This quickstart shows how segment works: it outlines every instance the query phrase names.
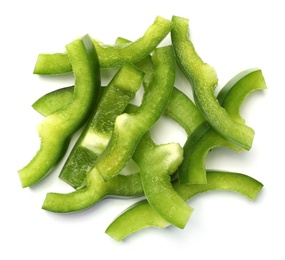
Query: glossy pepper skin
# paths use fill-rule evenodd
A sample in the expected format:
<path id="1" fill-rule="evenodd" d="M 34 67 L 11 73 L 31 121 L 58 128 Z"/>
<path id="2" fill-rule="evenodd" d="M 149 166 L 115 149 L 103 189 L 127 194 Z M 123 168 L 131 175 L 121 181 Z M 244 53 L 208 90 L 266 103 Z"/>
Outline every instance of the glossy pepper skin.
<path id="1" fill-rule="evenodd" d="M 171 32 L 171 37 L 177 60 L 178 63 L 181 69 L 193 87 L 194 97 L 196 103 L 206 120 L 220 135 L 237 145 L 246 150 L 250 150 L 254 136 L 254 132 L 252 128 L 234 121 L 219 103 L 214 95 L 214 91 L 218 83 L 218 79 L 214 68 L 204 62 L 197 53 L 192 43 L 189 38 L 189 32 L 188 19 L 176 16 L 172 16 L 173 28 Z"/>
<path id="2" fill-rule="evenodd" d="M 232 191 L 240 194 L 251 200 L 257 199 L 256 198 L 263 186 L 263 184 L 253 178 L 243 174 L 231 172 L 209 171 L 207 173 L 208 184 L 189 184 L 191 185 L 180 184 L 178 180 L 173 181 L 173 187 L 182 199 L 186 201 L 190 200 L 195 195 L 213 190 L 217 190 Z M 131 206 L 114 220 L 107 228 L 105 232 L 111 237 L 117 241 L 120 241 L 132 234 L 147 227 L 165 228 L 171 225 L 154 210 L 148 202 L 147 200 L 143 200 Z"/>
<path id="3" fill-rule="evenodd" d="M 100 68 L 98 58 L 92 41 L 88 35 L 87 35 L 82 38 L 74 41 L 67 45 L 66 48 L 70 61 L 72 65 L 75 78 L 74 97 L 73 102 L 45 118 L 39 125 L 37 129 L 41 141 L 41 145 L 39 150 L 29 164 L 20 170 L 19 171 L 19 176 L 23 187 L 28 187 L 40 181 L 61 158 L 66 148 L 71 135 L 82 126 L 82 125 L 90 114 L 91 110 L 98 100 L 98 95 L 101 83 L 100 78 Z"/>
<path id="4" fill-rule="evenodd" d="M 158 16 L 155 20 L 153 24 L 149 27 L 142 37 L 135 41 L 124 44 L 120 44 L 110 45 L 103 44 L 92 38 L 93 43 L 96 48 L 98 55 L 101 67 L 105 68 L 121 66 L 125 62 L 135 63 L 141 60 L 151 53 L 157 46 L 168 34 L 172 28 L 172 22 L 162 17 Z M 40 54 L 36 63 L 34 70 L 35 74 L 47 75 L 51 75 L 67 73 L 72 71 L 72 67 L 66 53 L 56 53 L 54 54 Z"/>

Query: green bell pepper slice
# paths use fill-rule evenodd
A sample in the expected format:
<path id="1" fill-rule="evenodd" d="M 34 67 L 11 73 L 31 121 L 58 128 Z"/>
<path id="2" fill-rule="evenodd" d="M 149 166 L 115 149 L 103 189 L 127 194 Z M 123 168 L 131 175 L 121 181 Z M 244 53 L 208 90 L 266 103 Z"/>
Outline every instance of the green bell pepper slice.
<path id="1" fill-rule="evenodd" d="M 101 82 L 100 81 L 100 69 L 96 51 L 89 36 L 87 35 L 66 45 L 66 49 L 73 68 L 73 72 L 75 76 L 75 82 L 73 102 L 45 118 L 39 125 L 37 129 L 41 142 L 40 148 L 32 160 L 23 168 L 19 172 L 19 176 L 23 187 L 28 187 L 40 181 L 61 158 L 67 146 L 69 139 L 74 132 L 79 129 L 88 117 L 92 109 L 98 100 L 98 94 Z"/>
<path id="2" fill-rule="evenodd" d="M 134 197 L 143 196 L 144 192 L 142 187 L 140 175 L 139 173 L 135 173 L 128 175 L 123 175 L 119 174 L 106 183 L 96 169 L 94 169 L 86 175 L 86 185 L 83 187 L 72 192 L 64 194 L 51 192 L 47 194 L 43 204 L 42 209 L 52 212 L 59 213 L 65 213 L 76 212 L 81 211 L 90 207 L 98 203 L 102 200 L 106 198 L 115 197 Z"/>
<path id="3" fill-rule="evenodd" d="M 98 106 L 89 120 L 83 131 L 68 157 L 60 173 L 59 177 L 73 187 L 78 188 L 82 187 L 87 174 L 92 167 L 99 156 L 106 148 L 111 138 L 116 117 L 124 112 L 125 109 L 128 104 L 134 97 L 142 82 L 144 74 L 133 65 L 130 63 L 125 63 L 116 74 L 108 85 L 104 90 Z"/>
<path id="4" fill-rule="evenodd" d="M 156 49 L 152 57 L 154 66 L 154 69 L 151 81 L 143 96 L 142 102 L 138 110 L 134 113 L 124 113 L 116 118 L 113 134 L 111 139 L 105 151 L 101 154 L 96 162 L 95 167 L 106 181 L 118 174 L 125 166 L 128 161 L 132 156 L 138 143 L 142 137 L 154 124 L 160 117 L 164 110 L 171 96 L 173 89 L 175 77 L 175 62 L 173 50 L 171 46 L 165 46 Z"/>
<path id="5" fill-rule="evenodd" d="M 247 96 L 251 93 L 258 90 L 263 90 L 268 89 L 263 75 L 261 70 L 257 68 L 254 68 L 243 71 L 231 79 L 221 90 L 218 94 L 217 99 L 234 121 L 238 122 L 245 125 L 245 121 L 240 114 L 240 109 L 242 104 Z"/>
<path id="6" fill-rule="evenodd" d="M 204 62 L 197 53 L 192 43 L 189 38 L 189 30 L 188 19 L 176 16 L 172 16 L 173 28 L 171 32 L 171 37 L 177 60 L 178 63 L 181 69 L 191 84 L 193 88 L 195 102 L 209 124 L 221 135 L 225 138 L 244 149 L 248 150 L 251 148 L 254 135 L 254 130 L 246 125 L 234 121 L 216 99 L 214 92 L 218 82 L 218 79 L 214 68 Z"/>
<path id="7" fill-rule="evenodd" d="M 203 184 L 207 183 L 207 179 L 205 165 L 205 160 L 206 156 L 211 149 L 223 146 L 228 148 L 236 152 L 240 152 L 240 150 L 233 144 L 218 134 L 205 122 L 195 129 L 195 130 L 187 139 L 183 147 L 184 151 L 184 159 L 178 170 L 178 174 L 180 183 L 187 184 Z"/>
<path id="8" fill-rule="evenodd" d="M 135 41 L 124 44 L 107 45 L 100 42 L 94 39 L 92 39 L 94 45 L 98 54 L 100 65 L 103 68 L 113 67 L 120 66 L 127 61 L 131 63 L 135 63 L 141 60 L 151 53 L 168 34 L 172 28 L 172 23 L 171 21 L 160 16 L 157 16 L 154 22 L 146 31 L 143 36 Z M 40 54 L 35 65 L 34 70 L 35 74 L 47 75 L 51 75 L 67 73 L 73 71 L 66 53 L 56 53 L 54 54 Z"/>
<path id="9" fill-rule="evenodd" d="M 141 140 L 137 147 L 136 151 L 133 156 L 133 160 L 136 162 L 140 169 L 141 180 L 144 192 L 145 195 L 149 203 L 155 210 L 161 216 L 170 223 L 180 228 L 184 228 L 193 210 L 185 202 L 176 192 L 172 187 L 171 176 L 176 170 L 183 160 L 183 149 L 179 144 L 175 143 L 164 144 L 156 145 L 151 138 L 148 132 Z"/>
<path id="10" fill-rule="evenodd" d="M 195 195 L 213 190 L 217 190 L 232 191 L 240 194 L 246 197 L 250 200 L 255 200 L 263 186 L 264 185 L 252 177 L 239 173 L 215 171 L 207 171 L 207 184 L 188 184 L 190 185 L 180 184 L 178 180 L 173 181 L 173 187 L 175 190 L 183 200 L 188 201 Z M 106 229 L 105 233 L 117 241 L 120 241 L 132 234 L 140 230 L 150 227 L 165 228 L 171 225 L 154 210 L 148 202 L 147 200 L 143 200 L 136 203 L 130 207 L 115 219 Z"/>
<path id="11" fill-rule="evenodd" d="M 207 182 L 205 164 L 205 157 L 211 149 L 218 147 L 225 146 L 236 152 L 240 152 L 244 151 L 221 136 L 216 132 L 205 122 L 204 122 L 189 136 L 184 146 L 184 157 L 185 159 L 180 166 L 178 172 L 179 178 L 181 183 L 202 184 Z M 260 69 L 249 69 L 240 73 L 231 79 L 222 89 L 219 93 L 217 98 L 227 113 L 231 116 L 233 120 L 243 124 L 245 123 L 244 119 L 241 117 L 240 112 L 241 106 L 247 96 L 254 91 L 267 89 L 264 78 Z"/>

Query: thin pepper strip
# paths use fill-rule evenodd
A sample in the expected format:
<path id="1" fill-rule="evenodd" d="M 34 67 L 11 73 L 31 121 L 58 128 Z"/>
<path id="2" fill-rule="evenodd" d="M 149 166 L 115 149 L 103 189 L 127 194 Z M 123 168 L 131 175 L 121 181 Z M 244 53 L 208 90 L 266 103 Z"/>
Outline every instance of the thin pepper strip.
<path id="1" fill-rule="evenodd" d="M 250 200 L 255 200 L 263 186 L 263 184 L 253 178 L 243 174 L 231 172 L 209 171 L 207 173 L 208 184 L 189 184 L 191 185 L 180 184 L 178 180 L 173 181 L 173 187 L 175 190 L 183 200 L 188 201 L 195 195 L 213 190 L 217 190 L 232 191 L 240 194 L 246 197 Z M 107 228 L 105 232 L 107 234 L 118 242 L 124 239 L 132 234 L 148 227 L 165 228 L 171 225 L 154 210 L 148 202 L 147 200 L 143 200 L 131 206 L 114 220 Z"/>
<path id="2" fill-rule="evenodd" d="M 179 178 L 181 183 L 202 184 L 207 182 L 205 164 L 205 158 L 209 151 L 214 148 L 225 146 L 236 152 L 242 152 L 242 150 L 226 140 L 211 128 L 207 123 L 203 123 L 189 136 L 184 146 L 185 155 L 184 155 L 185 159 L 180 166 L 178 172 Z M 234 77 L 223 87 L 218 96 L 218 99 L 224 108 L 234 120 L 244 125 L 245 121 L 241 116 L 240 113 L 241 106 L 247 96 L 254 91 L 266 89 L 266 85 L 261 70 L 257 69 L 250 69 L 240 73 Z"/>
<path id="3" fill-rule="evenodd" d="M 257 68 L 254 68 L 243 71 L 231 79 L 221 90 L 218 94 L 217 99 L 234 121 L 238 122 L 245 125 L 245 120 L 240 114 L 241 106 L 247 96 L 251 93 L 258 90 L 265 90 L 267 87 L 264 77 L 261 70 Z"/>
<path id="4" fill-rule="evenodd" d="M 68 193 L 64 194 L 51 192 L 47 194 L 43 204 L 42 209 L 52 212 L 61 213 L 67 213 L 80 211 L 88 208 L 98 203 L 102 200 L 106 198 L 115 197 L 134 197 L 143 196 L 144 192 L 142 187 L 140 175 L 139 173 L 135 173 L 128 175 L 118 175 L 113 178 L 108 182 L 104 181 L 100 174 L 95 169 L 88 173 L 86 180 L 86 185 L 82 188 L 78 189 L 73 192 Z"/>
<path id="5" fill-rule="evenodd" d="M 133 156 L 133 159 L 140 168 L 141 181 L 145 195 L 149 203 L 158 214 L 170 223 L 180 228 L 184 228 L 188 221 L 193 209 L 188 206 L 172 187 L 171 176 L 176 170 L 183 160 L 183 149 L 179 144 L 175 143 L 164 144 L 156 145 L 151 138 L 148 132 L 141 140 Z"/>
<path id="6" fill-rule="evenodd" d="M 194 97 L 196 103 L 208 123 L 221 135 L 236 145 L 248 150 L 251 148 L 254 136 L 254 130 L 246 125 L 235 122 L 218 102 L 215 96 L 214 91 L 218 83 L 218 79 L 214 68 L 204 62 L 197 53 L 192 43 L 189 38 L 189 30 L 188 19 L 176 16 L 172 16 L 173 28 L 171 32 L 171 37 L 177 60 L 178 63 L 181 69 L 193 87 Z"/>
<path id="7" fill-rule="evenodd" d="M 172 46 L 164 46 L 156 49 L 152 57 L 154 66 L 154 69 L 151 81 L 145 92 L 139 109 L 134 113 L 124 113 L 116 118 L 116 120 L 112 137 L 106 149 L 99 157 L 94 167 L 96 168 L 105 180 L 109 180 L 120 172 L 125 166 L 127 162 L 132 156 L 138 143 L 142 137 L 154 124 L 159 118 L 163 112 L 171 96 L 173 89 L 175 77 L 175 62 Z"/>
<path id="8" fill-rule="evenodd" d="M 172 23 L 171 21 L 160 16 L 157 16 L 154 22 L 147 30 L 142 37 L 133 42 L 130 42 L 123 45 L 122 44 L 108 45 L 103 44 L 92 38 L 93 43 L 96 48 L 98 55 L 101 67 L 104 68 L 119 66 L 127 61 L 131 63 L 135 63 L 141 60 L 151 53 L 158 45 L 168 34 L 172 28 Z M 67 73 L 72 71 L 69 61 L 65 53 L 56 53 L 54 54 L 40 54 L 35 65 L 34 70 L 35 74 L 47 75 L 51 75 Z"/>
<path id="9" fill-rule="evenodd" d="M 66 148 L 71 135 L 84 123 L 98 99 L 98 94 L 101 83 L 100 80 L 100 69 L 96 51 L 89 36 L 87 35 L 82 38 L 74 41 L 67 45 L 66 48 L 71 63 L 73 67 L 73 71 L 75 78 L 74 98 L 73 102 L 45 118 L 39 125 L 37 129 L 41 141 L 41 145 L 39 150 L 32 160 L 23 168 L 19 172 L 19 176 L 23 187 L 28 187 L 40 181 L 61 158 Z"/>
<path id="10" fill-rule="evenodd" d="M 124 112 L 125 109 L 129 102 L 134 98 L 135 94 L 141 85 L 143 79 L 144 73 L 139 70 L 133 65 L 127 62 L 119 70 L 104 90 L 98 106 L 91 117 L 69 155 L 60 173 L 59 177 L 73 187 L 78 188 L 84 185 L 84 181 L 87 174 L 95 163 L 98 157 L 106 148 L 111 138 L 116 117 Z"/>

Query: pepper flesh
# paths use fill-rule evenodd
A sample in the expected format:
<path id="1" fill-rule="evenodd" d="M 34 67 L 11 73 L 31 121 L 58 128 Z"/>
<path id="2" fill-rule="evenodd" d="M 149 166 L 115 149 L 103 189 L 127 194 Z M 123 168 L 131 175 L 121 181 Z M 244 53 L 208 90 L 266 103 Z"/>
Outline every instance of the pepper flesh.
<path id="1" fill-rule="evenodd" d="M 143 73 L 130 63 L 125 63 L 120 69 L 105 89 L 98 105 L 68 157 L 60 173 L 59 177 L 73 187 L 78 188 L 84 185 L 84 181 L 87 174 L 94 164 L 100 154 L 104 151 L 107 146 L 112 134 L 115 120 L 117 116 L 123 113 L 130 100 L 134 98 L 136 92 L 141 85 L 143 78 Z"/>
<path id="2" fill-rule="evenodd" d="M 119 66 L 127 61 L 131 63 L 135 63 L 141 60 L 152 52 L 157 46 L 167 35 L 171 31 L 172 27 L 172 22 L 162 17 L 157 16 L 154 22 L 147 30 L 143 36 L 134 42 L 130 42 L 126 44 L 122 45 L 105 45 L 93 39 L 93 43 L 96 48 L 98 55 L 101 67 L 104 68 Z M 61 74 L 71 72 L 72 68 L 67 57 L 65 53 L 57 53 L 55 54 L 40 54 L 36 63 L 34 70 L 34 74 L 50 75 Z"/>
<path id="3" fill-rule="evenodd" d="M 190 200 L 194 196 L 203 192 L 214 190 L 221 190 L 237 192 L 251 200 L 257 199 L 256 198 L 263 186 L 260 182 L 244 174 L 229 172 L 209 171 L 207 173 L 208 184 L 188 184 L 190 185 L 180 184 L 178 180 L 173 182 L 173 187 L 179 195 L 186 201 Z M 147 200 L 143 200 L 130 207 L 115 219 L 106 229 L 105 233 L 117 241 L 120 241 L 137 231 L 150 227 L 165 228 L 171 225 L 154 210 L 148 202 Z"/>
<path id="4" fill-rule="evenodd" d="M 37 129 L 41 140 L 41 145 L 39 150 L 32 160 L 23 168 L 19 172 L 19 176 L 23 187 L 28 187 L 40 181 L 61 158 L 65 150 L 70 137 L 85 121 L 94 105 L 97 101 L 100 84 L 100 69 L 96 51 L 91 41 L 90 37 L 87 35 L 80 39 L 76 40 L 67 45 L 66 48 L 71 63 L 73 67 L 75 78 L 74 98 L 73 102 L 45 118 L 40 124 Z"/>
<path id="5" fill-rule="evenodd" d="M 194 97 L 196 103 L 208 123 L 221 135 L 225 138 L 244 149 L 248 150 L 251 148 L 254 135 L 253 129 L 243 124 L 238 123 L 233 120 L 219 103 L 214 95 L 214 91 L 218 83 L 218 79 L 215 70 L 209 65 L 203 62 L 203 61 L 197 53 L 192 43 L 189 38 L 189 30 L 188 19 L 176 16 L 172 16 L 173 28 L 171 32 L 171 37 L 177 60 L 181 69 L 193 87 Z"/>
<path id="6" fill-rule="evenodd" d="M 69 86 L 71 87 L 67 87 L 55 90 L 44 95 L 37 100 L 32 104 L 32 107 L 43 116 L 47 116 L 52 114 L 66 106 L 72 102 L 74 94 L 74 86 Z"/>

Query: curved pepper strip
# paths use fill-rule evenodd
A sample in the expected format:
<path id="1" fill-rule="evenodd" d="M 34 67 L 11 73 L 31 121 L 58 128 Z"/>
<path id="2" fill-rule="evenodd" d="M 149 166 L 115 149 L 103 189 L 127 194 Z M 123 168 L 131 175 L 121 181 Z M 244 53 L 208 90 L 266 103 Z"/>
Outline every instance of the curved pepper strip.
<path id="1" fill-rule="evenodd" d="M 136 151 L 133 156 L 133 159 L 140 168 L 141 179 L 144 193 L 149 203 L 158 214 L 170 223 L 180 228 L 184 228 L 193 210 L 185 202 L 172 187 L 171 176 L 176 170 L 183 160 L 183 150 L 179 144 L 175 143 L 156 145 L 152 140 L 148 132 L 141 140 L 137 147 Z"/>
<path id="2" fill-rule="evenodd" d="M 183 200 L 188 201 L 194 196 L 203 192 L 214 190 L 221 190 L 237 192 L 251 200 L 255 200 L 263 186 L 260 182 L 244 174 L 229 172 L 209 171 L 207 173 L 208 184 L 189 184 L 191 185 L 180 184 L 178 180 L 173 182 L 173 187 Z M 142 200 L 130 207 L 114 220 L 104 232 L 117 241 L 120 241 L 130 235 L 140 230 L 150 227 L 165 228 L 172 225 L 159 215 L 150 205 L 147 200 Z"/>
<path id="3" fill-rule="evenodd" d="M 141 182 L 140 173 L 135 173 L 128 175 L 118 175 L 113 178 L 107 182 L 103 180 L 103 179 L 96 169 L 94 169 L 90 172 L 89 172 L 86 178 L 86 185 L 82 188 L 78 189 L 73 192 L 65 194 L 51 192 L 47 194 L 43 204 L 42 209 L 53 212 L 60 213 L 67 213 L 80 211 L 88 208 L 96 204 L 105 198 L 112 197 L 133 197 L 142 196 L 144 193 Z"/>
<path id="4" fill-rule="evenodd" d="M 23 187 L 31 186 L 41 180 L 49 171 L 61 158 L 66 148 L 71 135 L 84 123 L 98 99 L 98 94 L 100 87 L 100 69 L 96 51 L 89 36 L 87 35 L 80 39 L 76 40 L 67 45 L 66 48 L 70 61 L 72 65 L 75 78 L 74 98 L 72 103 L 48 116 L 40 123 L 37 129 L 41 141 L 41 145 L 39 150 L 30 163 L 20 170 L 19 171 L 19 176 Z"/>
<path id="5" fill-rule="evenodd" d="M 189 136 L 184 146 L 185 155 L 184 156 L 185 159 L 180 166 L 178 172 L 179 178 L 181 183 L 202 184 L 207 182 L 205 164 L 205 158 L 210 150 L 217 147 L 226 146 L 236 152 L 241 152 L 242 150 L 229 142 L 212 129 L 207 123 L 203 123 Z M 266 85 L 261 70 L 257 69 L 249 69 L 238 74 L 224 86 L 217 97 L 221 104 L 224 108 L 234 120 L 243 124 L 245 123 L 244 119 L 240 116 L 240 109 L 243 102 L 248 95 L 254 91 L 266 89 Z"/>
<path id="6" fill-rule="evenodd" d="M 244 124 L 236 123 L 219 103 L 214 95 L 214 91 L 217 85 L 218 79 L 214 68 L 203 62 L 203 61 L 197 53 L 192 43 L 189 38 L 189 30 L 188 19 L 176 16 L 172 16 L 173 28 L 171 32 L 171 37 L 177 60 L 178 63 L 181 69 L 193 87 L 194 97 L 195 101 L 208 123 L 221 135 L 236 145 L 248 150 L 251 148 L 254 135 L 254 130 Z"/>
<path id="7" fill-rule="evenodd" d="M 104 68 L 119 66 L 127 61 L 131 63 L 135 63 L 141 60 L 152 52 L 158 45 L 167 35 L 171 31 L 172 27 L 172 22 L 162 17 L 157 16 L 154 22 L 147 30 L 142 37 L 135 41 L 122 45 L 105 45 L 93 39 L 93 43 L 96 48 L 98 55 L 101 67 Z M 69 61 L 65 53 L 58 53 L 54 54 L 41 54 L 39 55 L 35 65 L 34 72 L 36 74 L 47 75 L 51 75 L 67 73 L 72 71 Z"/>
<path id="8" fill-rule="evenodd" d="M 217 99 L 234 121 L 238 122 L 245 125 L 245 121 L 240 114 L 240 110 L 241 106 L 245 99 L 251 92 L 259 90 L 263 90 L 267 88 L 266 83 L 261 70 L 257 68 L 254 68 L 243 71 L 237 75 L 224 86 L 218 94 Z"/>
<path id="9" fill-rule="evenodd" d="M 105 180 L 109 180 L 120 172 L 125 166 L 127 162 L 132 156 L 138 143 L 142 137 L 153 125 L 159 118 L 163 112 L 172 94 L 175 77 L 175 62 L 172 46 L 164 46 L 156 49 L 152 57 L 154 66 L 154 69 L 151 82 L 146 89 L 139 109 L 134 113 L 124 113 L 116 118 L 113 134 L 111 139 L 105 151 L 99 157 L 94 167 L 96 168 Z"/>
<path id="10" fill-rule="evenodd" d="M 84 181 L 88 172 L 93 166 L 99 155 L 105 150 L 112 135 L 115 120 L 117 116 L 123 113 L 130 100 L 134 98 L 136 92 L 141 85 L 144 74 L 133 65 L 130 63 L 125 63 L 120 69 L 105 89 L 98 105 L 79 138 L 68 157 L 60 173 L 59 177 L 73 187 L 78 188 L 84 185 Z"/>

